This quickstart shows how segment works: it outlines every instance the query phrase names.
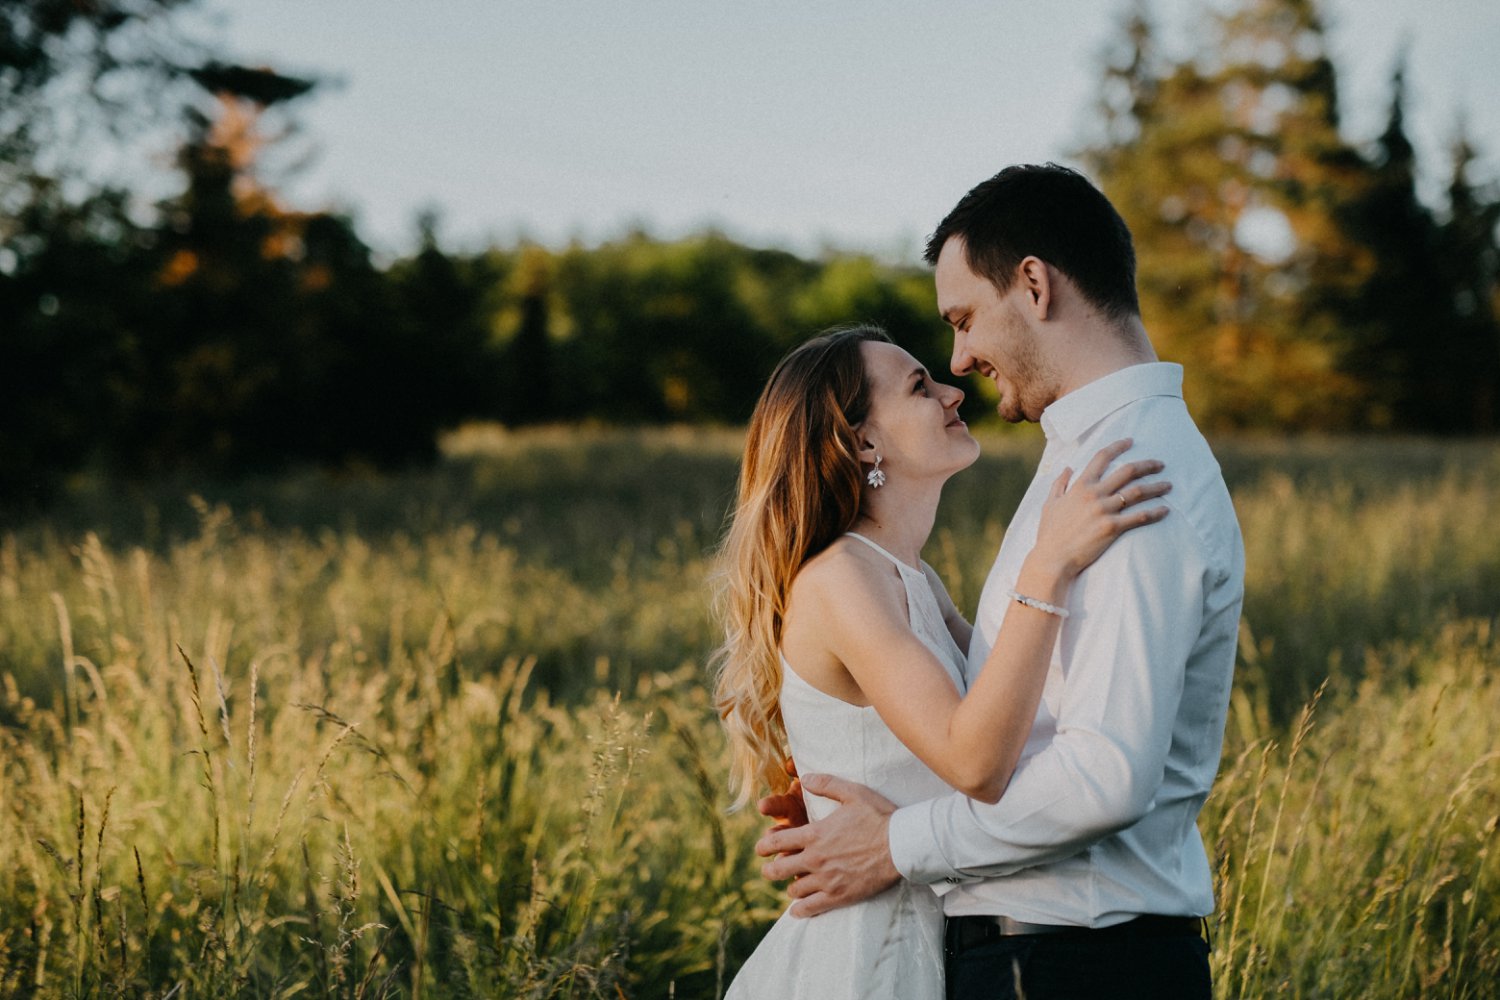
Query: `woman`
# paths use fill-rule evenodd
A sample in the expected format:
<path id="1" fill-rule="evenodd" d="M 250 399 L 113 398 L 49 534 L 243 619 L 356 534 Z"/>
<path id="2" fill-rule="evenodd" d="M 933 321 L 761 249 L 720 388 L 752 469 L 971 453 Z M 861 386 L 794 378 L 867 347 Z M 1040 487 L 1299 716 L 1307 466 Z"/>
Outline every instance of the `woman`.
<path id="1" fill-rule="evenodd" d="M 964 393 L 935 381 L 912 357 L 872 326 L 827 333 L 793 350 L 775 369 L 751 418 L 735 516 L 724 546 L 721 609 L 727 640 L 718 652 L 716 702 L 729 731 L 740 807 L 758 787 L 787 788 L 783 762 L 789 753 L 804 770 L 835 774 L 869 786 L 900 805 L 943 794 L 950 786 L 989 803 L 999 799 L 1015 766 L 1037 710 L 1071 581 L 1124 531 L 1162 519 L 1167 509 L 1135 506 L 1171 489 L 1165 482 L 1135 484 L 1163 467 L 1151 460 L 1104 471 L 1130 444 L 1121 441 L 1100 452 L 1075 481 L 1066 470 L 1052 486 L 1036 542 L 1019 575 L 1013 607 L 973 688 L 964 693 L 963 653 L 971 631 L 934 572 L 920 560 L 946 479 L 975 462 L 980 448 L 956 412 Z M 869 901 L 806 920 L 783 914 L 732 983 L 729 998 L 892 998 L 937 1000 L 942 997 L 942 911 L 931 890 L 902 882 Z M 825 816 L 835 804 L 807 795 L 809 816 Z"/>

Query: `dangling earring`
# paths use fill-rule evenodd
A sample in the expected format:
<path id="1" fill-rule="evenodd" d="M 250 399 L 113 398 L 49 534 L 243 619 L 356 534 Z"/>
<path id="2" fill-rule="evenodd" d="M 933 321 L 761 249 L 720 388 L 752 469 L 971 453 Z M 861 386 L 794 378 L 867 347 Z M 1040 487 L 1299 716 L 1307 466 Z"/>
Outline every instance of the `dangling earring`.
<path id="1" fill-rule="evenodd" d="M 878 453 L 875 455 L 874 466 L 867 474 L 867 481 L 872 489 L 877 489 L 884 485 L 887 479 L 886 474 L 880 469 L 881 457 Z"/>

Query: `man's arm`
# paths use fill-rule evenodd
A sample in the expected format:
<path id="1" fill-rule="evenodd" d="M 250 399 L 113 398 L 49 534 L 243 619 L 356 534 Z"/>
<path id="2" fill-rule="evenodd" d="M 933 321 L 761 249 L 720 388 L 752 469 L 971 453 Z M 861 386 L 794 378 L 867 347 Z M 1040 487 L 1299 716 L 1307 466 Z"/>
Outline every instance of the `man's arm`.
<path id="1" fill-rule="evenodd" d="M 1145 816 L 1161 784 L 1183 691 L 1187 659 L 1200 633 L 1206 568 L 1201 542 L 1187 518 L 1178 516 L 1125 536 L 1075 582 L 1070 617 L 1060 642 L 1065 684 L 1053 743 L 1017 768 L 1000 802 L 990 806 L 956 794 L 898 809 L 868 788 L 818 775 L 804 776 L 806 790 L 840 800 L 842 806 L 826 819 L 799 828 L 770 830 L 756 845 L 757 854 L 775 858 L 762 867 L 768 879 L 796 879 L 789 888 L 795 916 L 809 916 L 868 898 L 893 883 L 898 874 L 920 883 L 957 882 L 1005 874 L 1068 857 Z"/>
<path id="2" fill-rule="evenodd" d="M 822 821 L 795 828 L 770 830 L 756 845 L 757 854 L 775 858 L 762 867 L 768 879 L 796 879 L 789 888 L 795 916 L 810 916 L 867 898 L 892 884 L 898 874 L 918 882 L 962 881 L 1003 874 L 1067 857 L 1139 819 L 1149 808 L 1161 782 L 1183 689 L 1186 661 L 1200 631 L 1205 570 L 1199 541 L 1183 516 L 1126 536 L 1075 583 L 1072 618 L 1062 637 L 1065 686 L 1054 743 L 1019 766 L 999 803 L 986 805 L 956 794 L 899 809 L 865 787 L 819 775 L 803 776 L 806 790 L 840 800 L 841 807 Z"/>
<path id="3" fill-rule="evenodd" d="M 1124 537 L 1077 581 L 1061 641 L 1064 686 L 1053 743 L 1018 767 L 1000 802 L 989 806 L 954 794 L 899 810 L 889 820 L 889 846 L 896 868 L 913 881 L 933 882 L 995 876 L 1062 859 L 1139 820 L 1150 808 L 1160 786 L 1182 696 L 1186 664 L 1201 627 L 1205 569 L 1200 542 L 1186 517 L 1177 517 Z"/>
<path id="4" fill-rule="evenodd" d="M 824 819 L 810 824 L 786 826 L 778 821 L 786 814 L 777 810 L 786 804 L 773 796 L 761 801 L 761 811 L 779 822 L 756 843 L 756 853 L 774 858 L 761 868 L 764 875 L 774 881 L 794 879 L 787 892 L 795 902 L 790 911 L 796 917 L 807 917 L 869 898 L 898 881 L 901 876 L 892 863 L 888 846 L 887 824 L 895 805 L 866 786 L 828 775 L 808 775 L 805 785 L 808 791 L 839 802 L 841 806 Z"/>

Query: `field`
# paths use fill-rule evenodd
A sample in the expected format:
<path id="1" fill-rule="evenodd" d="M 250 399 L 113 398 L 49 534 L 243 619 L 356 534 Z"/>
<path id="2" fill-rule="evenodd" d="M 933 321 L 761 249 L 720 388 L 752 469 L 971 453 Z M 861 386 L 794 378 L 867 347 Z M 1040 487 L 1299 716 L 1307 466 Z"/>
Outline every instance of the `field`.
<path id="1" fill-rule="evenodd" d="M 400 475 L 306 473 L 227 486 L 178 480 L 135 489 L 77 481 L 46 515 L 13 519 L 0 535 L 0 997 L 716 997 L 780 906 L 751 852 L 759 817 L 727 813 L 723 740 L 708 704 L 701 664 L 716 638 L 706 610 L 706 573 L 734 482 L 739 437 L 734 431 L 472 431 L 454 437 L 437 469 Z M 1220 871 L 1212 956 L 1220 997 L 1493 997 L 1500 972 L 1500 755 L 1494 735 L 1500 712 L 1500 444 L 1330 439 L 1218 443 L 1248 545 L 1247 603 L 1223 768 L 1200 825 Z M 928 556 L 969 611 L 1038 450 L 1032 436 L 988 439 L 980 464 L 951 483 Z"/>

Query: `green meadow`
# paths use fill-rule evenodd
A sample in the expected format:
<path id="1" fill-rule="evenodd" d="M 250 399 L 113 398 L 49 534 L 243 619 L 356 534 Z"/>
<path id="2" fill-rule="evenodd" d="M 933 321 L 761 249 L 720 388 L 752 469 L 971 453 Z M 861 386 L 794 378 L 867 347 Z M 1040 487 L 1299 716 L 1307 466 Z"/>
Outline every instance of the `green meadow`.
<path id="1" fill-rule="evenodd" d="M 0 534 L 0 997 L 717 997 L 782 904 L 751 851 L 760 817 L 727 813 L 725 744 L 709 704 L 702 664 L 715 642 L 706 579 L 734 485 L 741 435 L 733 430 L 473 430 L 452 436 L 435 468 L 402 474 L 308 472 L 225 485 L 182 479 L 133 488 L 79 478 L 42 514 L 13 517 Z M 1500 974 L 1500 746 L 1494 736 L 1500 712 L 1500 443 L 1332 438 L 1217 442 L 1246 538 L 1249 573 L 1239 663 L 1220 779 L 1199 823 L 1219 874 L 1212 947 L 1220 997 L 1492 997 Z M 1040 446 L 1032 435 L 987 437 L 980 463 L 950 483 L 927 556 L 969 613 Z"/>

